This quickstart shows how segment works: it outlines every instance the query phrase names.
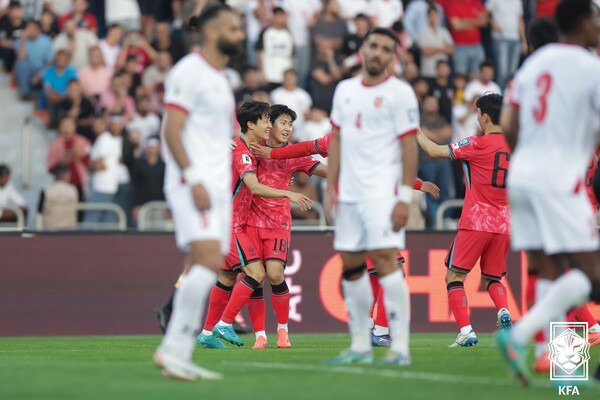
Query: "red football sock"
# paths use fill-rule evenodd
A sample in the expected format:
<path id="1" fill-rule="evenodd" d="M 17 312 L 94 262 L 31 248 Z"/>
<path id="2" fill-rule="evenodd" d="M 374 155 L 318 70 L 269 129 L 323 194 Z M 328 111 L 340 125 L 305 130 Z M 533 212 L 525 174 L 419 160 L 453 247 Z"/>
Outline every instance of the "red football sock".
<path id="1" fill-rule="evenodd" d="M 203 329 L 209 331 L 211 331 L 221 317 L 228 303 L 233 287 L 226 286 L 217 281 L 210 294 L 209 301 L 209 305 Z"/>
<path id="2" fill-rule="evenodd" d="M 568 315 L 568 321 L 584 322 L 588 322 L 588 329 L 595 325 L 597 321 L 587 306 L 588 305 L 584 305 L 579 307 L 572 310 Z M 573 312 L 573 319 L 569 318 L 571 315 Z"/>
<path id="3" fill-rule="evenodd" d="M 262 288 L 257 288 L 252 294 L 249 300 L 247 305 L 252 325 L 254 332 L 265 331 L 266 307 Z"/>
<path id="4" fill-rule="evenodd" d="M 506 293 L 506 289 L 502 283 L 498 281 L 493 281 L 488 284 L 487 291 L 495 305 L 497 310 L 504 308 L 508 308 L 508 302 Z"/>
<path id="5" fill-rule="evenodd" d="M 383 327 L 388 327 L 388 322 L 383 293 L 383 288 L 380 288 L 377 299 L 377 315 L 374 321 L 375 325 Z"/>
<path id="6" fill-rule="evenodd" d="M 462 328 L 466 326 L 471 324 L 469 316 L 469 311 L 467 299 L 463 283 L 455 281 L 456 282 L 451 282 L 447 285 L 448 297 L 449 305 L 454 315 L 459 328 Z"/>
<path id="7" fill-rule="evenodd" d="M 378 297 L 380 292 L 380 288 L 379 277 L 375 274 L 369 274 L 370 283 L 372 288 L 373 293 L 374 301 L 371 311 L 371 316 L 373 316 L 375 308 L 377 304 Z"/>
<path id="8" fill-rule="evenodd" d="M 289 317 L 289 307 L 290 299 L 289 290 L 287 284 L 284 279 L 284 282 L 278 285 L 272 285 L 272 304 L 276 317 L 278 324 L 287 324 Z"/>
<path id="9" fill-rule="evenodd" d="M 247 302 L 254 290 L 261 284 L 254 279 L 248 276 L 244 276 L 233 289 L 232 294 L 221 318 L 222 321 L 228 324 L 233 324 L 236 316 Z"/>
<path id="10" fill-rule="evenodd" d="M 547 340 L 545 340 L 545 336 L 544 331 L 540 330 L 534 337 L 535 344 L 536 343 L 543 343 Z"/>

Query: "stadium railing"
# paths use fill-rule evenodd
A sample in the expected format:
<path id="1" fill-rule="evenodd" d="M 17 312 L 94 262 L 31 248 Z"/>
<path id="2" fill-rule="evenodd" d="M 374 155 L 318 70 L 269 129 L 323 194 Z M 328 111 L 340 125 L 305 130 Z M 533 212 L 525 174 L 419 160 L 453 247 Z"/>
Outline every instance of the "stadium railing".
<path id="1" fill-rule="evenodd" d="M 106 230 L 115 231 L 113 230 L 123 231 L 127 231 L 127 217 L 123 209 L 118 205 L 111 203 L 92 203 L 82 202 L 77 204 L 77 211 L 80 212 L 96 211 L 113 213 L 117 216 L 117 221 L 111 222 L 91 222 L 79 221 L 76 230 Z M 35 221 L 37 230 L 44 230 L 42 214 L 38 213 Z"/>
<path id="2" fill-rule="evenodd" d="M 445 223 L 444 216 L 449 209 L 453 209 L 462 208 L 464 204 L 464 199 L 450 199 L 452 200 L 447 200 L 440 204 L 437 210 L 436 214 L 436 218 L 435 229 L 438 230 L 443 230 L 447 228 L 444 224 Z"/>
<path id="3" fill-rule="evenodd" d="M 21 187 L 25 189 L 29 188 L 31 181 L 31 138 L 33 129 L 37 129 L 46 134 L 47 129 L 39 119 L 33 116 L 27 116 L 24 120 L 22 128 L 21 137 Z"/>
<path id="4" fill-rule="evenodd" d="M 166 231 L 170 232 L 174 230 L 173 221 L 167 217 L 170 213 L 167 202 L 161 201 L 152 201 L 141 206 L 138 213 L 138 231 Z"/>
<path id="5" fill-rule="evenodd" d="M 2 207 L 2 210 L 5 210 L 14 212 L 16 216 L 16 222 L 0 222 L 0 231 L 9 231 L 16 230 L 21 231 L 25 229 L 25 225 L 26 221 L 24 212 L 18 206 L 8 205 Z"/>

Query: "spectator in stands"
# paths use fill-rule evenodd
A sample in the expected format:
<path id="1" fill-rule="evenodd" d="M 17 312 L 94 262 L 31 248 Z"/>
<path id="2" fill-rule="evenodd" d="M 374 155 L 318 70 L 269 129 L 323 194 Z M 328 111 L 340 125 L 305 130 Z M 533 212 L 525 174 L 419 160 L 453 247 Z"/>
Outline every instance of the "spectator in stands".
<path id="1" fill-rule="evenodd" d="M 41 31 L 48 36 L 53 39 L 59 35 L 60 31 L 58 27 L 58 20 L 55 14 L 49 9 L 45 9 L 42 13 L 40 19 Z"/>
<path id="2" fill-rule="evenodd" d="M 151 97 L 152 106 L 151 108 L 152 112 L 158 115 L 164 115 L 164 95 L 165 91 L 164 84 L 161 83 L 156 86 L 150 95 Z"/>
<path id="3" fill-rule="evenodd" d="M 428 26 L 429 26 L 428 15 L 428 11 L 431 7 L 435 7 L 438 11 L 439 17 L 437 23 L 439 28 L 444 26 L 445 17 L 443 9 L 435 0 L 411 0 L 408 5 L 403 20 L 406 30 L 412 39 L 416 41 L 420 32 Z"/>
<path id="4" fill-rule="evenodd" d="M 89 53 L 90 49 L 98 44 L 97 36 L 93 32 L 86 29 L 80 29 L 74 20 L 67 20 L 64 24 L 63 32 L 56 37 L 53 42 L 53 49 L 55 53 L 62 49 L 71 52 L 71 56 L 70 65 L 76 69 L 79 69 L 89 64 Z"/>
<path id="5" fill-rule="evenodd" d="M 371 24 L 369 18 L 364 14 L 358 14 L 354 19 L 355 33 L 347 34 L 344 40 L 344 42 L 342 47 L 341 54 L 347 57 L 354 55 L 360 57 L 357 53 L 361 46 L 363 42 L 364 38 L 371 28 Z"/>
<path id="6" fill-rule="evenodd" d="M 138 72 L 138 62 L 134 56 L 129 56 L 125 65 L 123 72 L 125 73 L 124 78 L 125 85 L 127 88 L 129 96 L 131 96 L 134 100 L 137 96 L 138 90 L 141 88 L 143 91 L 142 82 L 142 74 Z"/>
<path id="7" fill-rule="evenodd" d="M 37 21 L 31 20 L 27 22 L 26 27 L 21 36 L 15 43 L 15 47 L 17 49 L 17 61 L 15 65 L 15 72 L 20 94 L 24 100 L 28 100 L 32 99 L 32 92 L 34 85 L 39 85 L 41 78 L 41 74 L 44 69 L 52 60 L 52 42 L 49 37 L 41 33 L 41 28 Z"/>
<path id="8" fill-rule="evenodd" d="M 152 43 L 152 47 L 158 52 L 165 51 L 170 53 L 173 64 L 179 61 L 185 54 L 185 49 L 182 41 L 177 40 L 173 40 L 171 28 L 167 22 L 159 22 L 156 26 L 156 35 L 154 40 Z"/>
<path id="9" fill-rule="evenodd" d="M 402 19 L 404 12 L 402 0 L 371 0 L 369 6 L 371 18 L 374 26 L 378 27 L 389 28 L 393 25 L 393 23 Z"/>
<path id="10" fill-rule="evenodd" d="M 252 65 L 257 65 L 256 52 L 256 43 L 262 30 L 267 27 L 272 16 L 273 4 L 273 0 L 248 0 L 244 9 L 244 13 L 246 24 L 246 61 Z"/>
<path id="11" fill-rule="evenodd" d="M 80 202 L 85 199 L 85 191 L 87 190 L 88 174 L 88 164 L 90 160 L 90 143 L 86 138 L 76 133 L 76 122 L 74 118 L 66 117 L 60 121 L 58 128 L 58 137 L 51 143 L 47 158 L 47 167 L 50 172 L 57 166 L 61 164 L 67 166 L 70 172 L 70 183 L 74 185 L 77 189 Z"/>
<path id="12" fill-rule="evenodd" d="M 483 61 L 480 66 L 478 78 L 470 81 L 465 88 L 465 99 L 467 103 L 474 103 L 482 94 L 491 93 L 501 94 L 502 92 L 500 87 L 493 81 L 494 75 L 494 65 L 489 61 Z"/>
<path id="13" fill-rule="evenodd" d="M 10 182 L 11 172 L 10 168 L 4 164 L 0 164 L 0 222 L 17 222 L 17 215 L 13 210 L 4 209 L 8 206 L 19 207 L 25 215 L 27 211 L 27 203 L 23 197 L 13 186 Z"/>
<path id="14" fill-rule="evenodd" d="M 294 45 L 294 39 L 291 33 L 287 27 L 288 18 L 286 13 L 282 8 L 278 7 L 273 10 L 273 16 L 270 26 L 262 31 L 257 42 L 256 46 L 258 65 L 264 78 L 269 84 L 269 88 L 271 91 L 282 84 L 284 72 L 288 69 L 293 67 Z"/>
<path id="15" fill-rule="evenodd" d="M 135 160 L 132 169 L 132 179 L 134 190 L 134 197 L 132 215 L 134 221 L 137 221 L 138 211 L 141 206 L 151 201 L 165 201 L 163 189 L 165 166 L 164 162 L 160 159 L 160 143 L 156 136 L 147 140 L 143 156 Z"/>
<path id="16" fill-rule="evenodd" d="M 326 40 L 331 42 L 331 46 L 335 52 L 341 51 L 344 43 L 344 39 L 348 34 L 347 24 L 340 16 L 340 8 L 337 0 L 324 0 L 324 7 L 320 16 L 310 31 L 312 43 L 316 40 Z"/>
<path id="17" fill-rule="evenodd" d="M 160 83 L 164 83 L 167 75 L 173 65 L 171 55 L 168 51 L 159 51 L 154 63 L 147 68 L 144 72 L 142 76 L 142 83 L 147 89 L 152 90 L 156 85 Z"/>
<path id="18" fill-rule="evenodd" d="M 419 103 L 421 109 L 425 99 L 425 97 L 430 93 L 430 87 L 427 79 L 423 77 L 419 77 L 412 82 L 412 86 L 416 96 Z"/>
<path id="19" fill-rule="evenodd" d="M 135 113 L 135 104 L 133 98 L 128 94 L 128 90 L 124 72 L 119 72 L 112 77 L 110 89 L 102 94 L 100 98 L 99 104 L 105 115 L 119 114 L 124 115 L 128 122 L 132 118 Z"/>
<path id="20" fill-rule="evenodd" d="M 67 21 L 73 20 L 78 28 L 90 31 L 95 34 L 97 33 L 98 23 L 95 16 L 88 12 L 88 0 L 73 0 L 72 11 L 65 14 L 60 17 L 58 22 L 59 30 L 64 31 Z"/>
<path id="21" fill-rule="evenodd" d="M 72 11 L 72 0 L 46 0 L 42 1 L 36 0 L 29 0 L 36 3 L 42 3 L 43 7 L 49 7 L 55 15 L 63 15 L 71 11 Z M 41 14 L 41 10 L 36 10 L 36 18 Z"/>
<path id="22" fill-rule="evenodd" d="M 430 88 L 430 93 L 438 99 L 439 109 L 440 114 L 450 123 L 452 120 L 452 110 L 455 93 L 455 89 L 454 85 L 450 80 L 451 69 L 448 61 L 442 60 L 437 62 L 435 79 L 431 80 L 429 84 Z"/>
<path id="23" fill-rule="evenodd" d="M 518 67 L 521 55 L 527 53 L 528 47 L 525 31 L 525 26 L 523 18 L 523 7 L 522 0 L 488 0 L 486 7 L 491 15 L 492 37 L 496 64 L 497 82 L 501 88 L 505 88 L 509 78 L 515 73 Z"/>
<path id="24" fill-rule="evenodd" d="M 290 190 L 303 194 L 314 201 L 318 201 L 318 192 L 316 186 L 310 183 L 310 177 L 304 173 L 296 173 L 294 176 L 294 180 L 290 186 Z M 293 219 L 310 220 L 318 220 L 319 214 L 316 210 L 312 209 L 304 211 L 292 206 L 291 213 Z"/>
<path id="25" fill-rule="evenodd" d="M 415 62 L 410 61 L 405 64 L 402 73 L 402 78 L 408 82 L 413 82 L 420 78 L 420 72 L 419 68 Z"/>
<path id="26" fill-rule="evenodd" d="M 284 78 L 283 85 L 271 92 L 271 98 L 274 104 L 285 104 L 297 113 L 297 118 L 294 124 L 294 133 L 299 132 L 303 132 L 306 113 L 308 113 L 312 104 L 312 100 L 308 92 L 298 86 L 298 78 L 296 72 L 292 69 L 288 69 L 284 74 Z"/>
<path id="27" fill-rule="evenodd" d="M 97 101 L 101 95 L 109 89 L 112 75 L 112 71 L 106 64 L 100 46 L 95 46 L 89 49 L 89 64 L 82 68 L 78 72 L 78 78 L 85 96 L 94 97 Z"/>
<path id="28" fill-rule="evenodd" d="M 70 182 L 70 171 L 68 167 L 62 164 L 55 166 L 51 171 L 55 179 L 53 183 L 41 191 L 38 207 L 38 212 L 42 217 L 42 223 L 43 229 L 75 229 L 77 225 L 78 190 Z"/>
<path id="29" fill-rule="evenodd" d="M 530 0 L 529 3 L 533 11 L 533 14 L 537 20 L 537 18 L 554 18 L 556 8 L 560 0 Z"/>
<path id="30" fill-rule="evenodd" d="M 77 79 L 77 70 L 68 64 L 71 56 L 68 50 L 61 49 L 56 53 L 54 63 L 43 71 L 42 79 L 43 91 L 44 95 L 41 99 L 40 104 L 41 108 L 48 109 L 53 113 L 57 104 L 66 97 L 69 82 Z"/>
<path id="31" fill-rule="evenodd" d="M 132 58 L 136 60 L 136 74 L 142 74 L 145 69 L 155 60 L 157 53 L 150 45 L 145 37 L 138 32 L 130 32 L 127 36 L 124 42 L 124 45 L 119 54 L 117 61 L 117 68 L 124 68 L 127 62 L 131 60 Z"/>
<path id="32" fill-rule="evenodd" d="M 475 74 L 480 63 L 484 61 L 485 57 L 481 36 L 480 29 L 488 25 L 489 21 L 488 15 L 480 1 L 482 0 L 448 0 L 448 4 L 445 8 L 450 24 L 450 29 L 455 43 L 454 64 L 454 72 L 465 75 Z"/>
<path id="33" fill-rule="evenodd" d="M 454 43 L 450 34 L 447 30 L 439 25 L 439 13 L 437 7 L 430 7 L 427 12 L 428 24 L 418 35 L 417 43 L 421 52 L 421 75 L 427 78 L 434 78 L 436 74 L 437 61 L 448 61 L 450 56 L 454 51 Z"/>
<path id="34" fill-rule="evenodd" d="M 242 75 L 242 85 L 234 92 L 235 96 L 236 102 L 239 106 L 240 104 L 251 99 L 253 92 L 268 90 L 261 84 L 258 69 L 254 66 L 248 66 L 244 68 Z"/>
<path id="35" fill-rule="evenodd" d="M 159 1 L 155 0 L 138 0 L 140 11 L 141 17 L 140 21 L 141 25 L 141 31 L 149 41 L 151 39 L 154 33 L 155 29 L 156 17 L 155 17 L 159 5 Z"/>
<path id="36" fill-rule="evenodd" d="M 316 44 L 317 51 L 315 56 L 312 61 L 310 88 L 310 92 L 313 98 L 313 103 L 317 106 L 327 111 L 328 115 L 331 111 L 332 101 L 336 85 L 342 78 L 342 70 L 340 65 L 336 59 L 336 56 L 330 41 L 317 39 Z"/>
<path id="37" fill-rule="evenodd" d="M 293 139 L 296 141 L 307 141 L 321 138 L 328 134 L 332 130 L 330 121 L 327 114 L 323 109 L 313 106 L 310 110 L 303 130 L 301 131 L 294 130 Z M 314 158 L 324 163 L 326 163 L 325 159 L 319 155 L 315 155 Z"/>
<path id="38" fill-rule="evenodd" d="M 141 15 L 139 5 L 137 0 L 105 0 L 105 17 L 107 25 L 117 24 L 123 27 L 124 31 L 139 31 L 141 25 L 140 20 Z"/>
<path id="39" fill-rule="evenodd" d="M 360 14 L 367 15 L 369 11 L 369 0 L 338 0 L 340 11 L 339 13 L 341 18 L 347 23 L 350 31 L 355 31 L 355 18 Z"/>
<path id="40" fill-rule="evenodd" d="M 60 101 L 56 106 L 52 120 L 51 127 L 55 128 L 59 125 L 59 121 L 66 117 L 73 118 L 76 122 L 76 131 L 90 141 L 94 141 L 93 127 L 93 123 L 95 115 L 95 110 L 91 101 L 83 95 L 80 83 L 76 80 L 69 81 L 66 97 Z"/>
<path id="41" fill-rule="evenodd" d="M 139 135 L 141 146 L 144 147 L 149 138 L 157 136 L 159 134 L 160 126 L 160 120 L 158 116 L 151 112 L 151 100 L 149 96 L 144 95 L 137 99 L 137 112 L 131 121 L 127 126 L 127 131 L 131 134 Z"/>
<path id="42" fill-rule="evenodd" d="M 419 149 L 419 167 L 418 176 L 423 180 L 432 182 L 440 187 L 440 197 L 437 199 L 430 195 L 426 195 L 426 202 L 427 206 L 426 215 L 426 225 L 433 228 L 438 207 L 443 202 L 454 197 L 454 188 L 452 167 L 449 159 L 434 159 L 430 157 L 421 149 Z M 448 122 L 439 114 L 438 103 L 436 97 L 429 95 L 425 97 L 422 108 L 421 121 L 421 126 L 427 137 L 439 144 L 449 144 L 452 137 L 452 130 Z"/>
<path id="43" fill-rule="evenodd" d="M 455 89 L 455 93 L 454 98 L 453 105 L 466 104 L 465 95 L 465 90 L 467 83 L 467 79 L 465 75 L 459 74 L 454 74 L 453 82 Z"/>
<path id="44" fill-rule="evenodd" d="M 108 30 L 106 38 L 100 41 L 100 45 L 106 65 L 112 70 L 114 70 L 117 63 L 118 56 L 121 51 L 121 42 L 124 32 L 121 26 L 117 25 L 111 25 Z"/>
<path id="45" fill-rule="evenodd" d="M 11 72 L 15 63 L 16 57 L 16 49 L 15 44 L 25 28 L 26 24 L 22 17 L 22 9 L 19 2 L 14 0 L 9 3 L 7 14 L 0 18 L 0 57 L 5 71 Z"/>

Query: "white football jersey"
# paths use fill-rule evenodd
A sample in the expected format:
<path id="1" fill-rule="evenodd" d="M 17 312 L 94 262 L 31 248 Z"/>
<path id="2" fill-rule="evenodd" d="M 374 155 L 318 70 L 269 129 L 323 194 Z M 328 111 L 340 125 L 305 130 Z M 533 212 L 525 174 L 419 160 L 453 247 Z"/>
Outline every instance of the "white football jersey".
<path id="1" fill-rule="evenodd" d="M 518 142 L 512 158 L 508 181 L 509 186 L 530 188 L 538 191 L 572 192 L 583 184 L 587 167 L 592 156 L 600 130 L 600 59 L 587 50 L 577 46 L 562 44 L 550 44 L 537 51 L 529 58 L 518 72 L 510 89 L 507 101 L 518 107 L 520 124 Z"/>
<path id="2" fill-rule="evenodd" d="M 335 91 L 331 116 L 332 125 L 340 129 L 341 149 L 339 187 L 339 202 L 356 202 L 369 199 L 395 197 L 397 186 L 402 183 L 402 158 L 399 138 L 408 134 L 414 134 L 419 125 L 419 112 L 417 99 L 411 87 L 407 84 L 392 76 L 380 84 L 373 86 L 367 86 L 363 83 L 361 75 L 339 83 Z"/>
<path id="3" fill-rule="evenodd" d="M 165 84 L 165 103 L 167 107 L 177 107 L 187 112 L 188 116 L 182 131 L 183 144 L 191 163 L 203 172 L 203 182 L 211 194 L 221 200 L 230 198 L 231 173 L 230 144 L 234 129 L 235 102 L 233 94 L 223 71 L 219 70 L 212 66 L 199 54 L 191 53 L 178 62 L 168 74 Z M 165 191 L 182 184 L 181 171 L 163 139 L 163 146 L 166 166 L 165 181 Z"/>

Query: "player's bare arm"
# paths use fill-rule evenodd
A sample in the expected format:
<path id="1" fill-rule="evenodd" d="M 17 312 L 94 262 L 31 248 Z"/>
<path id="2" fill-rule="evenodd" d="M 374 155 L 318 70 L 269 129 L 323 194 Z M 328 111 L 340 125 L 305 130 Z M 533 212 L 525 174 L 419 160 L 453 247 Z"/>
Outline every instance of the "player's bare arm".
<path id="1" fill-rule="evenodd" d="M 329 151 L 328 163 L 327 182 L 327 189 L 325 202 L 326 210 L 326 216 L 329 223 L 333 223 L 332 211 L 337 202 L 337 194 L 336 189 L 338 184 L 340 160 L 340 134 L 339 129 L 334 129 Z"/>
<path id="2" fill-rule="evenodd" d="M 194 203 L 201 212 L 210 209 L 211 205 L 210 197 L 206 189 L 201 182 L 201 172 L 192 166 L 183 144 L 181 137 L 181 132 L 187 118 L 187 113 L 180 109 L 172 107 L 168 107 L 166 112 L 165 133 L 165 139 L 168 147 L 178 165 L 187 184 L 191 187 Z"/>
<path id="3" fill-rule="evenodd" d="M 420 147 L 424 150 L 426 154 L 433 158 L 451 158 L 448 149 L 447 145 L 440 145 L 434 142 L 425 135 L 423 131 L 419 128 L 417 136 L 417 140 Z"/>
<path id="4" fill-rule="evenodd" d="M 405 226 L 408 220 L 408 210 L 410 199 L 412 196 L 412 189 L 416 176 L 417 163 L 418 159 L 417 146 L 417 141 L 414 135 L 408 135 L 400 138 L 400 143 L 402 150 L 403 176 L 402 185 L 398 199 L 398 201 L 392 213 L 392 228 L 394 232 L 397 232 Z"/>
<path id="5" fill-rule="evenodd" d="M 518 109 L 513 105 L 509 104 L 504 106 L 501 113 L 500 122 L 506 141 L 511 151 L 514 151 L 517 141 L 518 137 L 519 125 L 519 114 Z"/>
<path id="6" fill-rule="evenodd" d="M 305 211 L 311 209 L 313 201 L 305 195 L 295 192 L 276 189 L 259 183 L 256 174 L 247 174 L 243 179 L 244 184 L 246 185 L 253 195 L 268 198 L 286 198 L 300 206 L 301 210 Z"/>
<path id="7" fill-rule="evenodd" d="M 319 176 L 319 177 L 327 179 L 328 173 L 328 168 L 326 165 L 319 163 L 319 165 L 312 171 L 313 175 Z"/>

